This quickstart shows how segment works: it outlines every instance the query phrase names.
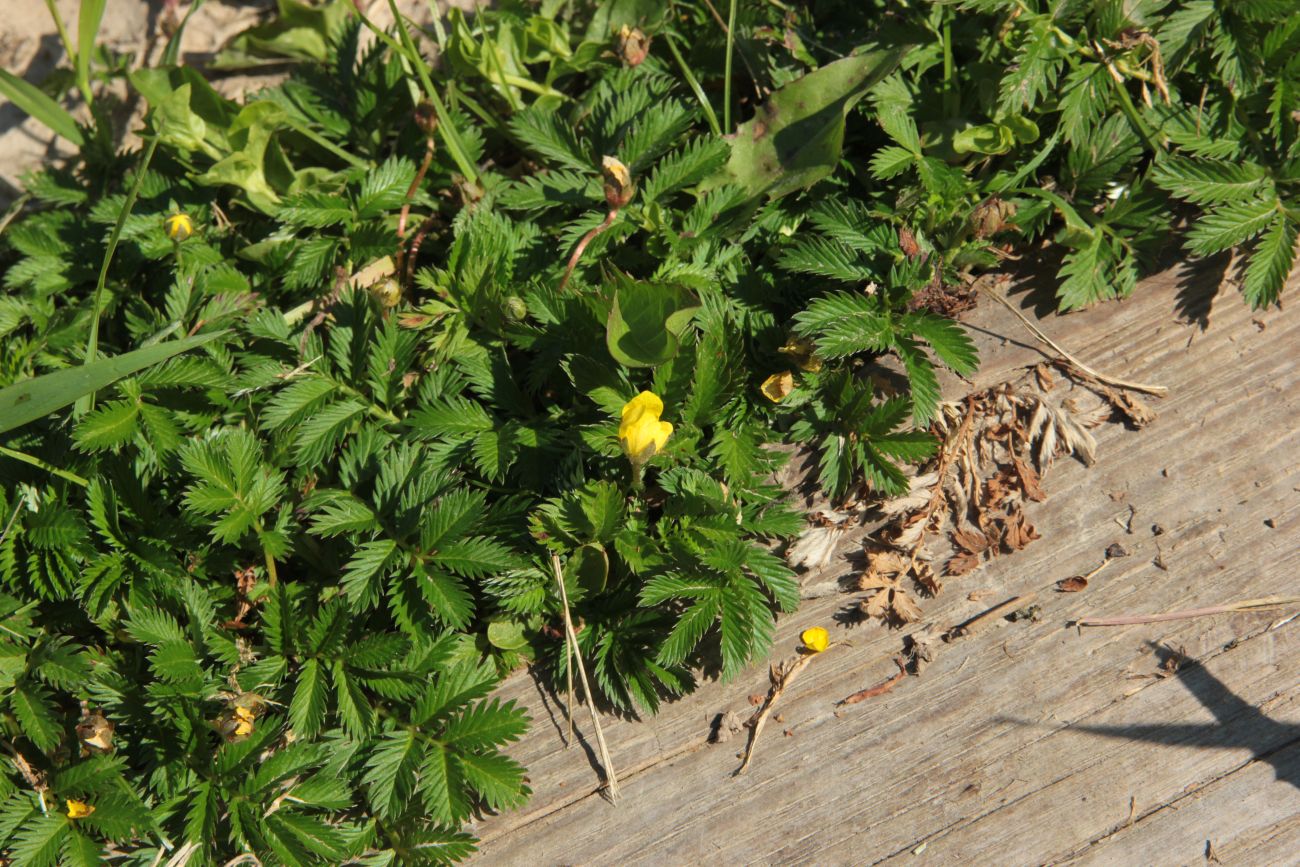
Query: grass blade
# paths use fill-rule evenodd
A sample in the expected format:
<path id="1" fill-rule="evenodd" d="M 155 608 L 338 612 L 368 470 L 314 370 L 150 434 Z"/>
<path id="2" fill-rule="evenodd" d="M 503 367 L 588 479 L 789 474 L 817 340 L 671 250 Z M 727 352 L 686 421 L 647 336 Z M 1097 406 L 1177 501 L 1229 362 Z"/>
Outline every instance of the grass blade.
<path id="1" fill-rule="evenodd" d="M 107 0 L 81 0 L 78 25 L 78 47 L 75 60 L 77 84 L 88 104 L 92 102 L 92 93 L 90 85 L 90 60 L 95 48 L 95 43 L 100 27 Z"/>
<path id="2" fill-rule="evenodd" d="M 227 332 L 221 331 L 154 345 L 109 358 L 31 378 L 0 390 L 0 434 L 14 429 L 71 404 L 82 397 L 107 386 L 119 379 L 213 340 Z"/>
<path id="3" fill-rule="evenodd" d="M 0 94 L 7 98 L 19 108 L 46 126 L 58 135 L 78 146 L 84 145 L 84 136 L 70 113 L 35 86 L 5 70 L 0 69 Z"/>

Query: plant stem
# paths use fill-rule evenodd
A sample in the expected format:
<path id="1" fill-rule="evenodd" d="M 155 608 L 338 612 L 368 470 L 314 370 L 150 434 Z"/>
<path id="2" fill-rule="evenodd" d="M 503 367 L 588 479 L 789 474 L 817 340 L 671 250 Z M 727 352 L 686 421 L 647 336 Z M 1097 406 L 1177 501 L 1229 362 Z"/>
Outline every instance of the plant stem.
<path id="1" fill-rule="evenodd" d="M 98 354 L 99 320 L 102 312 L 103 296 L 108 272 L 125 223 L 133 208 L 148 169 L 158 145 L 159 137 L 155 134 L 150 139 L 127 196 L 110 236 L 109 241 L 102 263 L 93 297 L 91 326 L 83 361 L 87 364 L 95 360 Z M 95 396 L 93 392 L 78 400 L 77 409 L 80 414 L 93 408 Z"/>
<path id="2" fill-rule="evenodd" d="M 1145 124 L 1127 92 L 1124 79 L 1115 67 L 1114 63 L 1107 61 L 1106 66 L 1116 83 L 1116 92 L 1120 99 L 1121 108 L 1138 136 L 1147 148 L 1153 152 L 1157 150 L 1157 145 L 1151 132 Z"/>
<path id="3" fill-rule="evenodd" d="M 607 230 L 613 223 L 619 213 L 619 209 L 612 209 L 608 213 L 604 221 L 585 235 L 579 242 L 570 258 L 563 278 L 557 290 L 563 290 L 570 278 L 582 254 L 591 241 L 597 236 Z"/>
<path id="4" fill-rule="evenodd" d="M 956 117 L 960 111 L 959 96 L 955 79 L 954 58 L 952 46 L 951 16 L 945 14 L 942 30 L 943 51 L 944 89 L 943 99 L 945 114 L 949 119 Z"/>
<path id="5" fill-rule="evenodd" d="M 1074 625 L 1078 627 L 1089 626 L 1116 626 L 1135 625 L 1186 619 L 1225 613 L 1248 611 L 1259 611 L 1300 604 L 1300 596 L 1285 596 L 1245 600 L 1240 602 L 1195 609 L 1191 609 L 1147 615 L 1134 615 L 1106 618 L 1086 618 L 1075 621 Z"/>
<path id="6" fill-rule="evenodd" d="M 0 455 L 14 459 L 39 468 L 82 487 L 88 487 L 89 480 L 81 476 L 53 465 L 41 459 L 29 454 L 2 446 L 0 446 Z"/>
<path id="7" fill-rule="evenodd" d="M 362 20 L 375 35 L 407 60 L 416 73 L 429 100 L 433 105 L 439 120 L 438 132 L 443 138 L 449 154 L 466 180 L 471 183 L 478 183 L 478 174 L 468 157 L 455 125 L 433 83 L 406 27 L 406 20 L 393 0 L 389 0 L 389 6 L 394 15 L 400 39 L 400 44 L 358 11 Z"/>
<path id="8" fill-rule="evenodd" d="M 730 0 L 726 39 L 726 49 L 724 71 L 724 87 L 723 126 L 728 134 L 732 133 L 731 112 L 731 99 L 735 26 L 737 11 L 737 0 Z"/>
<path id="9" fill-rule="evenodd" d="M 59 38 L 62 43 L 69 61 L 75 68 L 77 61 L 77 47 L 72 42 L 63 20 L 58 10 L 55 0 L 46 0 L 46 5 L 54 21 Z M 91 101 L 91 96 L 89 92 L 83 91 L 83 97 L 88 105 Z"/>

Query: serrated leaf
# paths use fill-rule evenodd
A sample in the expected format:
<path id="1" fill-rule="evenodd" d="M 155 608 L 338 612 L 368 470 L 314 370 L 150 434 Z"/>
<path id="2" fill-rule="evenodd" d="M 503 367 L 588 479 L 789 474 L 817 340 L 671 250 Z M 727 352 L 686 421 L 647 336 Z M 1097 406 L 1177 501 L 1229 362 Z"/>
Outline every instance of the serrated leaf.
<path id="1" fill-rule="evenodd" d="M 1243 294 L 1252 307 L 1258 309 L 1276 302 L 1295 261 L 1297 236 L 1297 226 L 1283 214 L 1279 214 L 1254 248 L 1245 271 L 1242 287 Z"/>
<path id="2" fill-rule="evenodd" d="M 289 709 L 289 717 L 295 732 L 300 736 L 311 737 L 319 731 L 323 722 L 326 706 L 328 692 L 324 674 L 318 661 L 314 658 L 306 661 L 299 674 Z"/>
<path id="3" fill-rule="evenodd" d="M 1210 255 L 1243 243 L 1266 229 L 1278 213 L 1277 199 L 1254 199 L 1224 205 L 1214 209 L 1197 221 L 1188 235 L 1188 246 L 1199 255 Z"/>

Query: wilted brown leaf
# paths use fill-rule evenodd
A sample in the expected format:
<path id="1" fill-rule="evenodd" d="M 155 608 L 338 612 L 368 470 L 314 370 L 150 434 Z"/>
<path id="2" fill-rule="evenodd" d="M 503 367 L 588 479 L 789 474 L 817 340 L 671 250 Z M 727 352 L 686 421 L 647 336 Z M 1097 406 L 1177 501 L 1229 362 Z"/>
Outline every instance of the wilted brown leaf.
<path id="1" fill-rule="evenodd" d="M 1059 592 L 1066 593 L 1079 592 L 1085 589 L 1088 585 L 1088 579 L 1083 576 L 1073 576 L 1057 582 L 1057 588 Z"/>
<path id="2" fill-rule="evenodd" d="M 1047 497 L 1041 487 L 1040 478 L 1036 470 L 1017 456 L 1013 456 L 1013 464 L 1020 479 L 1024 494 L 1028 499 L 1039 502 L 1045 501 Z"/>
<path id="3" fill-rule="evenodd" d="M 953 556 L 947 563 L 945 567 L 945 576 L 956 577 L 969 573 L 982 564 L 982 558 L 977 554 L 966 552 L 962 552 Z"/>
<path id="4" fill-rule="evenodd" d="M 991 548 L 991 541 L 984 533 L 959 530 L 954 530 L 950 535 L 954 543 L 971 554 L 979 554 Z"/>
<path id="5" fill-rule="evenodd" d="M 1039 363 L 1035 368 L 1035 375 L 1039 386 L 1044 392 L 1051 391 L 1054 387 L 1055 381 L 1049 367 L 1046 363 Z"/>
<path id="6" fill-rule="evenodd" d="M 1028 521 L 1020 509 L 1016 508 L 1008 516 L 1005 522 L 1005 533 L 1003 541 L 1011 550 L 1021 550 L 1034 540 L 1041 538 L 1039 533 Z"/>

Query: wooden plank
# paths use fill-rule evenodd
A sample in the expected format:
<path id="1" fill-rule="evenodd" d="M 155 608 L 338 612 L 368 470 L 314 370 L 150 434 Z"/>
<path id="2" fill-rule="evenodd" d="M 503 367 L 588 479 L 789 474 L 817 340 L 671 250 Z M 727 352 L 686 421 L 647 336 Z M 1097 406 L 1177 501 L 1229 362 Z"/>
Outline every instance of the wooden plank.
<path id="1" fill-rule="evenodd" d="M 1110 424 L 1097 430 L 1101 461 L 1092 469 L 1060 461 L 1046 480 L 1051 499 L 1029 511 L 1045 539 L 959 580 L 923 607 L 929 621 L 954 624 L 1005 597 L 1035 591 L 1043 604 L 1044 620 L 1003 625 L 946 647 L 922 678 L 909 678 L 888 695 L 838 710 L 833 701 L 887 677 L 902 636 L 877 624 L 833 632 L 855 644 L 817 659 L 777 708 L 785 722 L 771 723 L 749 776 L 732 778 L 739 742 L 705 746 L 709 720 L 722 710 L 748 711 L 747 695 L 765 690 L 765 666 L 755 666 L 728 685 L 709 683 L 647 722 L 609 718 L 606 730 L 624 794 L 617 808 L 593 793 L 596 778 L 582 750 L 565 751 L 531 679 L 515 676 L 502 690 L 533 708 L 539 723 L 513 754 L 528 766 L 535 796 L 524 810 L 481 821 L 482 863 L 674 863 L 707 855 L 745 863 L 869 863 L 914 850 L 926 841 L 940 854 L 944 840 L 975 834 L 1011 803 L 1035 805 L 1050 824 L 1034 826 L 1045 853 L 1072 853 L 1115 830 L 1114 804 L 1092 804 L 1065 825 L 1050 811 L 1049 786 L 1091 773 L 1101 779 L 1125 773 L 1120 744 L 1070 733 L 1070 726 L 1132 709 L 1134 722 L 1176 722 L 1199 707 L 1176 682 L 1127 679 L 1157 669 L 1148 640 L 1183 645 L 1191 656 L 1212 658 L 1236 637 L 1257 635 L 1232 652 L 1244 652 L 1265 635 L 1271 616 L 1256 614 L 1076 633 L 1062 624 L 1080 616 L 1164 610 L 1294 591 L 1300 516 L 1300 435 L 1295 428 L 1300 327 L 1275 312 L 1253 314 L 1234 296 L 1215 300 L 1206 332 L 1171 322 L 1180 274 L 1174 271 L 1142 284 L 1132 300 L 1042 322 L 1042 328 L 1096 368 L 1170 386 L 1156 422 L 1138 434 Z M 1145 744 L 1142 749 L 1170 772 L 1151 782 L 1142 806 L 1176 801 L 1190 781 L 1205 787 L 1232 774 L 1244 759 L 1228 750 L 1206 750 L 1192 763 L 1180 747 Z M 1036 354 L 1017 343 L 1024 330 L 1009 312 L 990 304 L 973 316 L 986 362 L 975 385 L 989 385 Z M 802 628 L 830 621 L 853 597 L 811 600 L 778 627 L 778 653 L 791 653 Z M 1054 594 L 1055 581 L 1094 566 L 1112 540 L 1130 550 L 1080 594 Z M 1058 769 L 1055 777 L 1021 774 L 1017 765 L 1030 755 Z M 1015 864 L 1023 852 L 1005 841 L 1000 854 Z M 975 588 L 995 594 L 981 605 L 965 598 Z M 1298 690 L 1292 678 L 1275 686 L 1291 696 Z M 851 567 L 842 560 L 827 569 L 828 576 Z M 1226 824 L 1207 829 L 1231 841 Z M 1269 641 L 1295 634 L 1289 625 Z M 1151 565 L 1159 553 L 1169 571 Z M 1096 758 L 1115 754 L 1114 768 Z"/>

